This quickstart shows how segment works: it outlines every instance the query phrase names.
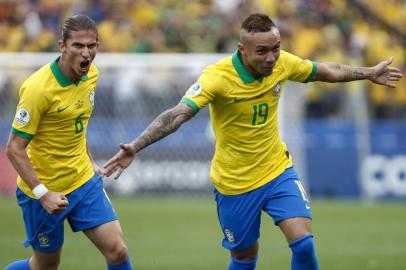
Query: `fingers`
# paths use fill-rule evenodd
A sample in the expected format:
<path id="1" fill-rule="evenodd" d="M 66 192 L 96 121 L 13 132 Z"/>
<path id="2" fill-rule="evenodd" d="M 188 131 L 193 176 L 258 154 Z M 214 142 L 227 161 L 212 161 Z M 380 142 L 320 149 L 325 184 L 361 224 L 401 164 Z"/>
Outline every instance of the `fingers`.
<path id="1" fill-rule="evenodd" d="M 116 153 L 116 155 L 106 162 L 103 166 L 104 169 L 105 167 L 105 169 L 110 166 L 118 160 L 117 155 Z"/>
<path id="2" fill-rule="evenodd" d="M 117 180 L 121 175 L 124 170 L 123 168 L 119 167 L 118 167 L 117 171 L 114 177 L 115 180 Z"/>
<path id="3" fill-rule="evenodd" d="M 117 169 L 118 167 L 118 162 L 117 164 L 116 160 L 111 159 L 111 160 L 107 162 L 104 166 L 105 170 L 104 169 L 104 173 L 103 175 L 108 177 L 112 175 Z"/>
<path id="4" fill-rule="evenodd" d="M 395 84 L 388 81 L 385 83 L 385 87 L 386 86 L 390 88 L 394 88 L 397 86 Z"/>
<path id="5" fill-rule="evenodd" d="M 386 60 L 386 64 L 389 65 L 393 62 L 394 57 L 392 56 L 391 56 Z"/>
<path id="6" fill-rule="evenodd" d="M 64 207 L 66 210 L 67 206 L 68 208 L 69 202 L 67 198 L 64 194 L 61 194 L 60 199 L 58 206 L 61 208 Z"/>
<path id="7" fill-rule="evenodd" d="M 389 76 L 388 79 L 390 81 L 398 81 L 403 77 L 395 76 Z"/>
<path id="8" fill-rule="evenodd" d="M 102 176 L 104 176 L 105 172 L 105 170 L 103 168 L 99 167 L 95 170 L 95 171 Z"/>
<path id="9" fill-rule="evenodd" d="M 395 67 L 389 67 L 391 66 L 387 67 L 390 73 L 396 73 L 402 76 L 404 75 L 402 74 L 400 69 Z"/>

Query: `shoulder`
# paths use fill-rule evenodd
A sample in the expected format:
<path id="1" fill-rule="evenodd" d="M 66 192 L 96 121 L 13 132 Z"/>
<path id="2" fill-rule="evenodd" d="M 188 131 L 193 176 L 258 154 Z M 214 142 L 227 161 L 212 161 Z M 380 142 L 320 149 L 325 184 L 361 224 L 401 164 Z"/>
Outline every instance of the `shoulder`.
<path id="1" fill-rule="evenodd" d="M 235 72 L 234 68 L 233 68 L 231 56 L 227 57 L 220 60 L 214 64 L 208 66 L 203 70 L 201 78 L 204 78 L 208 80 L 213 82 L 214 81 L 221 82 L 228 79 L 228 78 L 232 77 Z"/>
<path id="2" fill-rule="evenodd" d="M 285 70 L 289 70 L 294 69 L 298 67 L 306 66 L 310 66 L 312 65 L 312 61 L 305 59 L 305 60 L 291 53 L 281 50 L 280 56 L 278 60 L 278 64 L 284 68 Z"/>
<path id="3" fill-rule="evenodd" d="M 51 69 L 50 64 L 46 64 L 39 69 L 33 73 L 23 82 L 22 87 L 22 88 L 27 89 L 46 89 L 46 87 L 44 87 L 49 81 L 52 77 L 52 73 Z"/>
<path id="4" fill-rule="evenodd" d="M 89 69 L 88 74 L 87 74 L 90 79 L 95 79 L 97 80 L 99 76 L 99 69 L 95 66 L 97 65 L 91 64 L 90 68 Z"/>
<path id="5" fill-rule="evenodd" d="M 297 61 L 297 59 L 301 59 L 299 57 L 289 52 L 282 50 L 280 52 L 280 56 L 279 60 L 283 63 L 291 63 Z"/>

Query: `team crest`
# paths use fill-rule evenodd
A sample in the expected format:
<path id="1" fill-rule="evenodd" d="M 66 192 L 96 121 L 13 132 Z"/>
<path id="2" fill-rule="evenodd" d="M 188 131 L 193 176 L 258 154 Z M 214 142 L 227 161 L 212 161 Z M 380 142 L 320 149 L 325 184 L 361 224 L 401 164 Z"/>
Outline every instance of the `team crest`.
<path id="1" fill-rule="evenodd" d="M 197 82 L 195 83 L 187 90 L 186 95 L 189 96 L 193 96 L 193 97 L 198 95 L 202 90 L 202 87 L 200 83 Z"/>
<path id="2" fill-rule="evenodd" d="M 281 91 L 281 87 L 280 82 L 278 82 L 273 90 L 274 91 L 274 95 L 277 96 L 279 96 Z"/>
<path id="3" fill-rule="evenodd" d="M 233 243 L 234 242 L 234 238 L 233 233 L 231 230 L 227 229 L 225 229 L 224 232 L 226 236 L 226 237 L 230 243 Z"/>
<path id="4" fill-rule="evenodd" d="M 84 103 L 82 100 L 78 100 L 75 104 L 75 108 L 78 109 L 82 107 Z"/>
<path id="5" fill-rule="evenodd" d="M 23 108 L 21 108 L 16 112 L 15 119 L 17 123 L 23 126 L 27 125 L 29 123 L 30 119 L 30 115 L 27 109 Z"/>
<path id="6" fill-rule="evenodd" d="M 44 233 L 39 233 L 41 234 L 37 234 L 39 235 L 37 236 L 41 247 L 49 247 L 49 240 L 48 236 Z"/>
<path id="7" fill-rule="evenodd" d="M 92 106 L 93 108 L 94 106 L 94 100 L 95 92 L 95 88 L 94 88 L 90 91 L 89 96 L 89 100 Z"/>

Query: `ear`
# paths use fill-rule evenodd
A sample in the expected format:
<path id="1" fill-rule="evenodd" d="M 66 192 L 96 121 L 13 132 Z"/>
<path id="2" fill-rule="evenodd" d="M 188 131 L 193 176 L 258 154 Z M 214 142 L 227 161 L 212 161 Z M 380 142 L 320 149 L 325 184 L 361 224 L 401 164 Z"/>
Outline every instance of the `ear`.
<path id="1" fill-rule="evenodd" d="M 59 40 L 58 42 L 58 46 L 60 51 L 62 54 L 66 53 L 66 47 L 64 42 L 62 41 L 64 40 Z"/>
<path id="2" fill-rule="evenodd" d="M 245 49 L 243 44 L 239 42 L 237 45 L 237 47 L 241 55 L 245 55 L 246 54 Z"/>

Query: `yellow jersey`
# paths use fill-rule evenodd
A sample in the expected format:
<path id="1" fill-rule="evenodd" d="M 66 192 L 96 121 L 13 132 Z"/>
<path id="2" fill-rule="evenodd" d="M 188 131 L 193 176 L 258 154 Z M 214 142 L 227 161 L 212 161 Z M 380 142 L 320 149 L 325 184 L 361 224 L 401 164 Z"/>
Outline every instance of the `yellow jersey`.
<path id="1" fill-rule="evenodd" d="M 192 107 L 197 112 L 209 103 L 211 122 L 215 136 L 215 151 L 211 167 L 210 177 L 216 189 L 222 194 L 233 195 L 244 193 L 255 189 L 269 182 L 281 174 L 287 168 L 293 165 L 285 144 L 280 137 L 277 115 L 277 111 L 279 100 L 287 80 L 302 82 L 312 81 L 317 71 L 317 63 L 300 58 L 282 50 L 271 75 L 255 79 L 243 66 L 238 50 L 233 55 L 205 68 L 197 82 L 190 87 L 181 101 Z"/>
<path id="2" fill-rule="evenodd" d="M 12 132 L 16 135 L 30 140 L 27 149 L 27 154 L 40 181 L 50 190 L 67 194 L 73 191 L 92 178 L 94 172 L 90 159 L 87 153 L 86 130 L 88 122 L 93 110 L 96 87 L 99 72 L 97 68 L 92 64 L 87 75 L 83 76 L 77 84 L 73 84 L 64 74 L 57 64 L 60 58 L 42 67 L 28 78 L 22 85 L 19 91 L 19 101 L 12 127 Z M 27 184 L 18 175 L 17 186 L 30 197 L 35 198 Z"/>

